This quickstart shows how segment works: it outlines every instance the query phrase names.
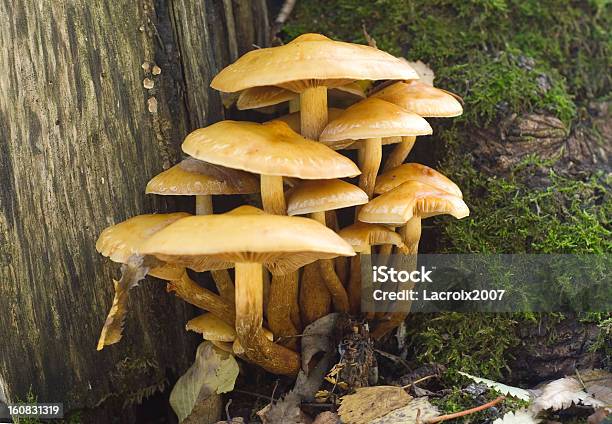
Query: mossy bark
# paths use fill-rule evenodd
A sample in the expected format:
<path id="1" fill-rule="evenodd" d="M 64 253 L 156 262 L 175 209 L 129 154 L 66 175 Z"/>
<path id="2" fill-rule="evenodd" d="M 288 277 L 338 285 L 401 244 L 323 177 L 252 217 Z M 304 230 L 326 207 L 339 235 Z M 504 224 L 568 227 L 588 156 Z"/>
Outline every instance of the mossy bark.
<path id="1" fill-rule="evenodd" d="M 182 373 L 192 356 L 193 346 L 183 327 L 190 312 L 181 301 L 166 294 L 162 282 L 150 279 L 131 293 L 131 309 L 122 343 L 96 352 L 96 341 L 112 300 L 112 278 L 117 276 L 118 267 L 95 252 L 94 242 L 103 228 L 139 213 L 162 211 L 168 206 L 166 199 L 143 195 L 146 181 L 180 159 L 181 138 L 190 130 L 223 118 L 220 96 L 208 87 L 211 77 L 232 59 L 256 45 L 264 45 L 268 36 L 266 2 L 231 1 L 141 0 L 137 2 L 0 0 L 0 183 L 0 400 L 13 401 L 24 399 L 30 389 L 40 402 L 64 402 L 65 409 L 94 407 L 106 399 L 135 400 L 168 384 L 167 369 Z M 151 90 L 143 87 L 144 78 L 154 81 Z"/>

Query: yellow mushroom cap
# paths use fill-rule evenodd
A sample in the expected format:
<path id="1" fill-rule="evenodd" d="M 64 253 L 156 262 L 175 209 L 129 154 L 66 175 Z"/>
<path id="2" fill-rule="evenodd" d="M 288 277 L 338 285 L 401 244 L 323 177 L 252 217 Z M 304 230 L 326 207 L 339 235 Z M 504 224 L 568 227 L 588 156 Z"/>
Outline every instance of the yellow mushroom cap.
<path id="1" fill-rule="evenodd" d="M 221 195 L 258 193 L 260 188 L 258 178 L 253 174 L 208 163 L 192 158 L 187 158 L 178 164 L 159 174 L 149 181 L 146 188 L 146 193 L 165 195 Z"/>
<path id="2" fill-rule="evenodd" d="M 408 181 L 395 188 L 373 199 L 361 208 L 358 218 L 362 222 L 387 224 L 392 225 L 403 225 L 414 216 L 424 218 L 444 214 L 448 214 L 460 219 L 469 215 L 469 209 L 462 199 L 438 188 L 416 181 Z"/>
<path id="3" fill-rule="evenodd" d="M 463 112 L 462 104 L 458 101 L 458 96 L 444 90 L 433 87 L 420 81 L 411 81 L 407 82 L 399 82 L 391 85 L 372 95 L 372 98 L 382 99 L 395 104 L 409 111 L 424 117 L 452 117 L 461 115 Z"/>
<path id="4" fill-rule="evenodd" d="M 337 153 L 323 144 L 304 138 L 295 132 L 285 123 L 276 121 L 263 124 L 226 120 L 195 131 L 188 135 L 182 146 L 184 152 L 197 159 L 227 167 L 265 175 L 294 177 L 304 179 L 321 179 L 351 177 L 361 174 L 358 167 L 349 159 Z"/>
<path id="5" fill-rule="evenodd" d="M 274 274 L 284 274 L 319 259 L 325 259 L 341 256 L 353 256 L 354 252 L 350 246 L 330 229 L 312 219 L 264 214 L 247 215 L 226 214 L 188 217 L 177 221 L 151 237 L 142 248 L 144 253 L 156 256 L 158 259 L 187 266 L 197 271 L 202 271 L 214 266 L 224 266 L 234 262 L 262 263 Z"/>
<path id="6" fill-rule="evenodd" d="M 166 214 L 152 214 L 138 215 L 120 223 L 104 229 L 100 235 L 96 243 L 96 250 L 104 256 L 115 262 L 122 263 L 126 263 L 131 256 L 135 254 L 142 254 L 141 248 L 144 242 L 154 234 L 167 226 L 180 219 L 190 216 L 190 214 L 181 212 Z"/>
<path id="7" fill-rule="evenodd" d="M 226 215 L 262 215 L 266 213 L 262 210 L 256 207 L 249 205 L 242 205 L 226 213 Z"/>
<path id="8" fill-rule="evenodd" d="M 142 254 L 141 249 L 143 243 L 152 235 L 179 219 L 190 216 L 188 213 L 178 212 L 179 213 L 161 214 L 149 214 L 136 216 L 120 223 L 107 228 L 100 235 L 96 243 L 96 250 L 114 262 L 125 264 L 132 255 L 138 254 Z M 181 277 L 185 271 L 183 267 L 178 266 L 171 264 L 165 264 L 149 269 L 148 274 L 158 278 L 170 281 Z"/>
<path id="9" fill-rule="evenodd" d="M 409 112 L 394 104 L 375 98 L 367 98 L 349 107 L 339 116 L 329 122 L 320 135 L 320 140 L 324 142 L 346 139 L 358 140 L 371 138 L 426 135 L 432 133 L 432 129 L 428 122 L 417 114 Z"/>
<path id="10" fill-rule="evenodd" d="M 444 175 L 436 170 L 424 165 L 416 163 L 407 163 L 392 169 L 378 176 L 376 182 L 374 193 L 379 194 L 388 192 L 406 181 L 418 181 L 436 187 L 456 196 L 462 198 L 462 193 L 459 187 L 452 181 Z"/>
<path id="11" fill-rule="evenodd" d="M 363 190 L 356 186 L 338 179 L 332 179 L 328 180 L 316 180 L 304 181 L 290 191 L 287 197 L 287 215 L 302 215 L 310 213 L 332 210 L 364 204 L 368 202 L 368 196 Z"/>
<path id="12" fill-rule="evenodd" d="M 224 92 L 234 92 L 253 87 L 269 85 L 280 86 L 299 93 L 309 87 L 324 85 L 330 87 L 336 87 L 357 80 L 404 80 L 417 79 L 418 75 L 409 64 L 387 53 L 372 47 L 336 41 L 318 34 L 303 34 L 284 46 L 252 50 L 222 70 L 212 81 L 211 87 Z"/>
<path id="13" fill-rule="evenodd" d="M 204 339 L 213 341 L 232 342 L 236 339 L 236 332 L 234 328 L 211 313 L 205 313 L 190 320 L 186 325 L 186 330 L 196 332 L 202 334 Z"/>
<path id="14" fill-rule="evenodd" d="M 406 247 L 400 235 L 394 231 L 382 225 L 357 222 L 339 231 L 338 234 L 340 236 L 352 246 L 356 253 L 366 252 L 369 246 L 390 244 L 398 247 L 400 251 L 405 251 Z"/>
<path id="15" fill-rule="evenodd" d="M 280 87 L 270 86 L 260 86 L 246 89 L 240 93 L 236 105 L 239 110 L 255 109 L 274 105 L 291 100 L 297 96 L 297 94 L 289 90 Z"/>

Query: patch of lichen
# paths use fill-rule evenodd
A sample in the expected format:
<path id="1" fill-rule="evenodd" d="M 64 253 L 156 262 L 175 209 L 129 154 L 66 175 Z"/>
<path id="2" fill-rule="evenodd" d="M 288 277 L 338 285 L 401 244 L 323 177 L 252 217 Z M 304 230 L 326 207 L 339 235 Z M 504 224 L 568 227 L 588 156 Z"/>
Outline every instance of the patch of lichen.
<path id="1" fill-rule="evenodd" d="M 438 85 L 454 91 L 466 98 L 466 122 L 477 124 L 489 122 L 500 112 L 543 110 L 553 113 L 568 124 L 575 115 L 574 99 L 604 96 L 610 88 L 609 74 L 611 42 L 608 30 L 610 23 L 609 1 L 508 0 L 479 0 L 460 2 L 449 0 L 378 0 L 374 1 L 350 0 L 312 0 L 307 2 L 298 2 L 292 18 L 284 28 L 287 40 L 305 32 L 320 32 L 336 38 L 354 42 L 366 42 L 362 29 L 362 24 L 382 49 L 412 60 L 422 60 L 436 71 Z"/>

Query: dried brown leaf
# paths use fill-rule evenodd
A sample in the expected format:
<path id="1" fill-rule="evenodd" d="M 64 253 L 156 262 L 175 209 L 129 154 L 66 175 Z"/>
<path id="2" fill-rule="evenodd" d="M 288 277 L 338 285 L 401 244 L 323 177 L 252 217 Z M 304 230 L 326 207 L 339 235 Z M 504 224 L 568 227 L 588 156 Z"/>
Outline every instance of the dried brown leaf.
<path id="1" fill-rule="evenodd" d="M 523 409 L 512 412 L 507 412 L 504 416 L 493 421 L 493 424 L 537 424 L 541 422 L 535 415 L 532 411 L 526 409 Z"/>
<path id="2" fill-rule="evenodd" d="M 119 281 L 113 280 L 115 291 L 113 302 L 101 332 L 97 347 L 97 350 L 101 350 L 106 346 L 119 342 L 121 340 L 124 323 L 128 310 L 128 296 L 129 290 L 136 286 L 146 275 L 148 268 L 143 263 L 144 259 L 142 256 L 134 255 L 128 259 L 128 263 L 121 266 L 122 275 Z"/>
<path id="3" fill-rule="evenodd" d="M 370 422 L 370 424 L 413 424 L 417 422 L 417 415 L 421 422 L 427 422 L 428 419 L 434 418 L 440 415 L 438 409 L 429 402 L 427 397 L 420 397 L 412 400 L 406 406 L 396 409 L 385 415 Z"/>
<path id="4" fill-rule="evenodd" d="M 401 387 L 393 386 L 377 386 L 373 387 L 358 388 L 354 394 L 344 396 L 341 400 L 341 404 L 338 411 L 343 423 L 350 424 L 366 424 L 375 419 L 384 416 L 390 412 L 408 405 L 412 398 Z"/>
<path id="5" fill-rule="evenodd" d="M 419 60 L 415 62 L 408 62 L 409 65 L 416 71 L 420 78 L 419 81 L 431 86 L 434 86 L 433 82 L 435 77 L 434 71 L 426 64 Z"/>
<path id="6" fill-rule="evenodd" d="M 306 371 L 311 360 L 317 353 L 334 351 L 335 347 L 334 342 L 334 331 L 336 327 L 337 321 L 340 315 L 339 313 L 332 313 L 318 319 L 309 325 L 304 330 L 302 340 L 302 369 Z"/>
<path id="7" fill-rule="evenodd" d="M 536 398 L 533 404 L 532 409 L 535 413 L 539 413 L 540 411 L 549 409 L 556 410 L 566 409 L 572 406 L 572 404 L 578 404 L 582 401 L 590 398 L 589 394 L 584 391 L 581 382 L 572 377 L 565 377 L 551 382 L 539 388 L 539 394 Z"/>
<path id="8" fill-rule="evenodd" d="M 299 406 L 301 401 L 300 397 L 295 391 L 291 391 L 282 399 L 269 404 L 258 412 L 257 413 L 264 424 L 276 424 L 280 423 L 287 424 L 310 424 L 312 420 L 306 415 L 302 411 Z"/>
<path id="9" fill-rule="evenodd" d="M 601 403 L 601 406 L 605 408 L 608 412 L 612 412 L 612 373 L 602 370 L 597 369 L 593 370 L 580 371 L 580 377 L 588 393 L 595 399 Z"/>
<path id="10" fill-rule="evenodd" d="M 315 419 L 312 424 L 339 424 L 340 420 L 339 416 L 335 413 L 330 411 L 326 411 L 321 413 L 315 418 Z"/>

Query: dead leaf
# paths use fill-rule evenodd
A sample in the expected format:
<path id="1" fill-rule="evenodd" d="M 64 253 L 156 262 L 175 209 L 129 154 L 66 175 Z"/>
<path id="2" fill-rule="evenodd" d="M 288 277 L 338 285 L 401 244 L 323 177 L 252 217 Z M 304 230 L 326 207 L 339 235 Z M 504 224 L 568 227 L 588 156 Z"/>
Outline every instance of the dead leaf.
<path id="1" fill-rule="evenodd" d="M 549 409 L 556 410 L 567 409 L 573 404 L 578 404 L 582 401 L 591 398 L 589 394 L 584 391 L 581 383 L 576 379 L 572 377 L 565 377 L 551 382 L 539 388 L 539 394 L 536 398 L 533 404 L 532 409 L 535 413 L 539 413 L 540 411 Z"/>
<path id="2" fill-rule="evenodd" d="M 579 372 L 580 377 L 588 393 L 595 399 L 600 402 L 603 407 L 609 412 L 612 412 L 612 373 L 602 370 L 597 369 L 593 370 L 585 370 Z"/>
<path id="3" fill-rule="evenodd" d="M 523 409 L 512 412 L 506 413 L 504 416 L 493 421 L 493 424 L 537 424 L 541 422 L 535 415 L 532 411 L 526 409 Z"/>
<path id="4" fill-rule="evenodd" d="M 385 415 L 370 422 L 370 424 L 413 424 L 417 422 L 417 415 L 422 423 L 441 414 L 438 409 L 429 402 L 427 397 L 420 397 L 412 400 L 405 406 L 397 409 Z"/>
<path id="5" fill-rule="evenodd" d="M 146 276 L 149 268 L 145 266 L 143 256 L 133 254 L 121 268 L 122 275 L 119 281 L 113 280 L 115 292 L 113 303 L 107 317 L 101 332 L 97 347 L 98 352 L 106 346 L 119 342 L 121 340 L 124 323 L 128 310 L 128 296 L 129 290 L 138 285 L 138 282 Z"/>
<path id="6" fill-rule="evenodd" d="M 341 398 L 341 404 L 338 410 L 340 416 L 343 423 L 350 424 L 366 424 L 375 419 L 383 416 L 396 409 L 406 406 L 411 401 L 412 397 L 405 392 L 401 387 L 393 386 L 377 386 L 373 387 L 366 387 L 357 389 L 355 393 Z"/>
<path id="7" fill-rule="evenodd" d="M 415 62 L 408 62 L 409 65 L 416 71 L 420 78 L 419 81 L 431 86 L 434 86 L 433 80 L 434 82 L 435 75 L 434 71 L 427 65 L 419 60 Z"/>
<path id="8" fill-rule="evenodd" d="M 315 418 L 315 419 L 312 424 L 340 424 L 340 420 L 339 416 L 335 413 L 330 411 L 326 411 L 321 413 Z"/>
<path id="9" fill-rule="evenodd" d="M 239 367 L 233 356 L 217 348 L 210 341 L 205 341 L 198 346 L 195 362 L 177 382 L 170 395 L 170 403 L 180 422 L 190 422 L 186 419 L 201 423 L 213 423 L 219 420 L 220 413 L 213 419 L 209 419 L 205 421 L 205 417 L 209 416 L 207 407 L 214 407 L 214 401 L 207 401 L 210 397 L 233 390 L 235 381 L 239 372 Z"/>
<path id="10" fill-rule="evenodd" d="M 298 394 L 292 390 L 282 399 L 269 404 L 258 412 L 257 414 L 264 424 L 276 424 L 280 423 L 287 424 L 309 424 L 313 421 L 308 416 L 303 413 L 299 406 L 301 402 L 301 400 Z"/>
<path id="11" fill-rule="evenodd" d="M 302 340 L 302 369 L 307 372 L 310 361 L 318 352 L 327 352 L 335 350 L 334 331 L 336 327 L 337 321 L 340 315 L 339 313 L 331 313 L 314 321 L 304 329 Z"/>
<path id="12" fill-rule="evenodd" d="M 458 372 L 462 375 L 469 378 L 477 383 L 482 383 L 503 395 L 511 396 L 526 401 L 530 401 L 532 396 L 529 391 L 519 388 L 507 385 L 483 378 L 478 377 L 462 372 Z"/>
<path id="13" fill-rule="evenodd" d="M 594 413 L 590 415 L 587 419 L 587 424 L 603 424 L 609 414 L 609 410 L 605 408 L 597 408 Z"/>

